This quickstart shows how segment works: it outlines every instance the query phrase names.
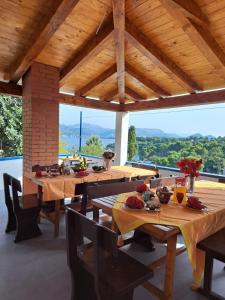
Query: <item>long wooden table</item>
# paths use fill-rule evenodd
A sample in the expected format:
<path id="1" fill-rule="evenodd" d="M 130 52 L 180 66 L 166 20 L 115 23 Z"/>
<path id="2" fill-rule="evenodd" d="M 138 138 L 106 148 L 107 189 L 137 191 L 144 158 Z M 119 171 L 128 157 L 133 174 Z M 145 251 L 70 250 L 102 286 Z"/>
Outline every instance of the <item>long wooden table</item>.
<path id="1" fill-rule="evenodd" d="M 78 178 L 73 175 L 67 175 L 59 176 L 52 178 L 37 177 L 33 174 L 26 176 L 29 180 L 37 186 L 39 196 L 43 202 L 55 201 L 55 205 L 54 212 L 48 217 L 50 221 L 54 224 L 54 234 L 56 238 L 59 234 L 60 207 L 60 201 L 65 198 L 71 198 L 75 196 L 75 186 L 87 182 L 96 182 L 104 180 L 117 179 L 126 178 L 130 179 L 134 177 L 141 176 L 155 176 L 158 172 L 154 170 L 149 170 L 127 166 L 113 166 L 110 171 L 108 171 L 101 173 L 95 173 L 90 170 L 90 174 L 87 176 L 82 178 Z"/>

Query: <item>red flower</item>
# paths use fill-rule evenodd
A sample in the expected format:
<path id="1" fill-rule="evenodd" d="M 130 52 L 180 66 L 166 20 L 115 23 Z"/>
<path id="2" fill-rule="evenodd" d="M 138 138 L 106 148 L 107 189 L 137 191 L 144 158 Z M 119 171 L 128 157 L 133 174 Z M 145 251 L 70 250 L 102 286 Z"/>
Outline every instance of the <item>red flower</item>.
<path id="1" fill-rule="evenodd" d="M 199 160 L 193 159 L 182 159 L 176 163 L 177 167 L 179 167 L 181 172 L 187 175 L 192 175 L 190 176 L 198 177 L 200 175 L 199 171 L 202 164 L 202 160 L 200 158 Z"/>

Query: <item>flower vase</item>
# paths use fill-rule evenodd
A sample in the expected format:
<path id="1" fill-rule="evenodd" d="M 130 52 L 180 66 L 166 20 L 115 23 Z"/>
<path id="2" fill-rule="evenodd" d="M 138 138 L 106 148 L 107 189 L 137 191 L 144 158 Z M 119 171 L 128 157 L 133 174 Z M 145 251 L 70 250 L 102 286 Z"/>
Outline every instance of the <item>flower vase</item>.
<path id="1" fill-rule="evenodd" d="M 108 171 L 111 169 L 112 163 L 112 159 L 108 159 L 104 158 L 104 165 L 103 163 L 104 168 Z"/>
<path id="2" fill-rule="evenodd" d="M 189 174 L 188 188 L 188 192 L 189 194 L 193 194 L 194 192 L 195 177 L 196 176 L 190 175 Z"/>

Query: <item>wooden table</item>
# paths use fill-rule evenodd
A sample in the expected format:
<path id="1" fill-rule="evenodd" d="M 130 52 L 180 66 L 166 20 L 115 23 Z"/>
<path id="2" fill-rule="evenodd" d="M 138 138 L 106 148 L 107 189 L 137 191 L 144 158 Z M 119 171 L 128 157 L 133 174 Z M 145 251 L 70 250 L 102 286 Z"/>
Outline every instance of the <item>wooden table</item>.
<path id="1" fill-rule="evenodd" d="M 113 166 L 111 170 L 101 173 L 95 173 L 92 171 L 88 176 L 81 178 L 77 178 L 73 175 L 69 175 L 59 176 L 55 178 L 38 178 L 33 174 L 26 177 L 34 183 L 38 188 L 38 193 L 41 198 L 43 202 L 55 201 L 55 207 L 54 211 L 48 218 L 54 225 L 54 234 L 56 238 L 59 234 L 60 207 L 60 201 L 65 198 L 74 197 L 75 186 L 87 182 L 96 182 L 104 180 L 115 179 L 120 179 L 125 177 L 129 179 L 139 176 L 147 176 L 151 177 L 157 174 L 157 171 L 131 167 L 127 166 Z M 48 192 L 45 196 L 47 189 L 51 191 L 50 193 Z"/>
<path id="2" fill-rule="evenodd" d="M 149 265 L 150 269 L 154 269 L 163 263 L 165 263 L 164 289 L 161 290 L 150 282 L 143 283 L 143 287 L 156 296 L 160 299 L 165 300 L 171 300 L 173 291 L 174 272 L 175 268 L 175 257 L 183 252 L 187 249 L 185 247 L 179 248 L 177 251 L 176 246 L 177 240 L 177 236 L 180 232 L 179 228 L 175 227 L 149 224 L 145 224 L 138 228 L 140 230 L 150 235 L 156 239 L 161 242 L 166 242 L 167 244 L 166 256 L 161 257 Z M 112 216 L 112 208 L 116 200 L 117 196 L 113 196 L 109 197 L 102 198 L 96 199 L 91 201 L 94 207 L 94 211 L 101 209 L 106 213 Z M 117 230 L 117 227 L 115 223 L 113 223 L 113 229 Z"/>
<path id="3" fill-rule="evenodd" d="M 114 214 L 120 212 L 120 219 L 118 219 L 118 213 L 116 216 L 120 229 L 127 233 L 128 228 L 139 229 L 152 236 L 162 242 L 167 242 L 167 255 L 152 263 L 149 267 L 153 268 L 165 261 L 165 270 L 164 289 L 162 290 L 147 281 L 143 286 L 159 298 L 159 299 L 168 300 L 172 299 L 174 271 L 175 265 L 175 256 L 185 251 L 184 247 L 177 252 L 176 245 L 177 235 L 182 232 L 187 248 L 190 261 L 192 265 L 194 274 L 192 288 L 199 288 L 201 273 L 204 269 L 203 261 L 204 257 L 203 253 L 197 252 L 196 247 L 197 243 L 221 229 L 225 227 L 225 221 L 224 217 L 225 209 L 225 186 L 219 183 L 204 181 L 196 182 L 195 194 L 208 208 L 207 212 L 194 211 L 186 207 L 181 208 L 172 202 L 162 208 L 160 214 L 160 225 L 155 217 L 153 216 L 142 223 L 143 218 L 139 224 L 145 224 L 136 228 L 134 222 L 132 227 L 129 222 L 132 221 L 132 213 L 127 211 L 124 218 L 125 222 L 123 228 L 121 222 L 123 214 L 123 208 L 121 212 L 121 206 L 115 206 Z M 115 196 L 92 200 L 95 214 L 98 209 L 102 209 L 107 214 L 112 215 L 112 209 L 118 196 Z M 125 200 L 126 195 L 121 195 L 120 200 L 117 204 L 122 203 L 121 198 Z M 116 230 L 118 230 L 114 220 L 113 225 Z M 174 209 L 178 216 L 174 216 Z M 169 215 L 172 212 L 171 220 Z"/>

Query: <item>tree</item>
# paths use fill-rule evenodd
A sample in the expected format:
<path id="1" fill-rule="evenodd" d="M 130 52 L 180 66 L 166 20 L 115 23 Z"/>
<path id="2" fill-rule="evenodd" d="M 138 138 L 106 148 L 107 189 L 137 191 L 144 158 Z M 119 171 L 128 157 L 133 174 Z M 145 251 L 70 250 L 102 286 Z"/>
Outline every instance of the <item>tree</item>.
<path id="1" fill-rule="evenodd" d="M 103 152 L 104 152 L 104 148 L 102 142 L 99 137 L 95 136 L 91 136 L 86 142 L 86 143 L 82 148 L 82 153 L 85 154 L 98 156 L 102 156 Z"/>
<path id="2" fill-rule="evenodd" d="M 23 99 L 9 96 L 0 96 L 0 139 L 2 142 L 3 151 L 5 156 L 14 156 L 22 154 L 22 100 Z"/>
<path id="3" fill-rule="evenodd" d="M 66 154 L 70 153 L 68 152 L 66 143 L 60 139 L 59 142 L 59 151 L 58 149 L 59 154 Z"/>
<path id="4" fill-rule="evenodd" d="M 136 131 L 134 126 L 130 126 L 128 134 L 128 160 L 131 161 L 132 161 L 132 160 L 137 153 L 138 151 L 138 146 L 136 138 Z"/>

